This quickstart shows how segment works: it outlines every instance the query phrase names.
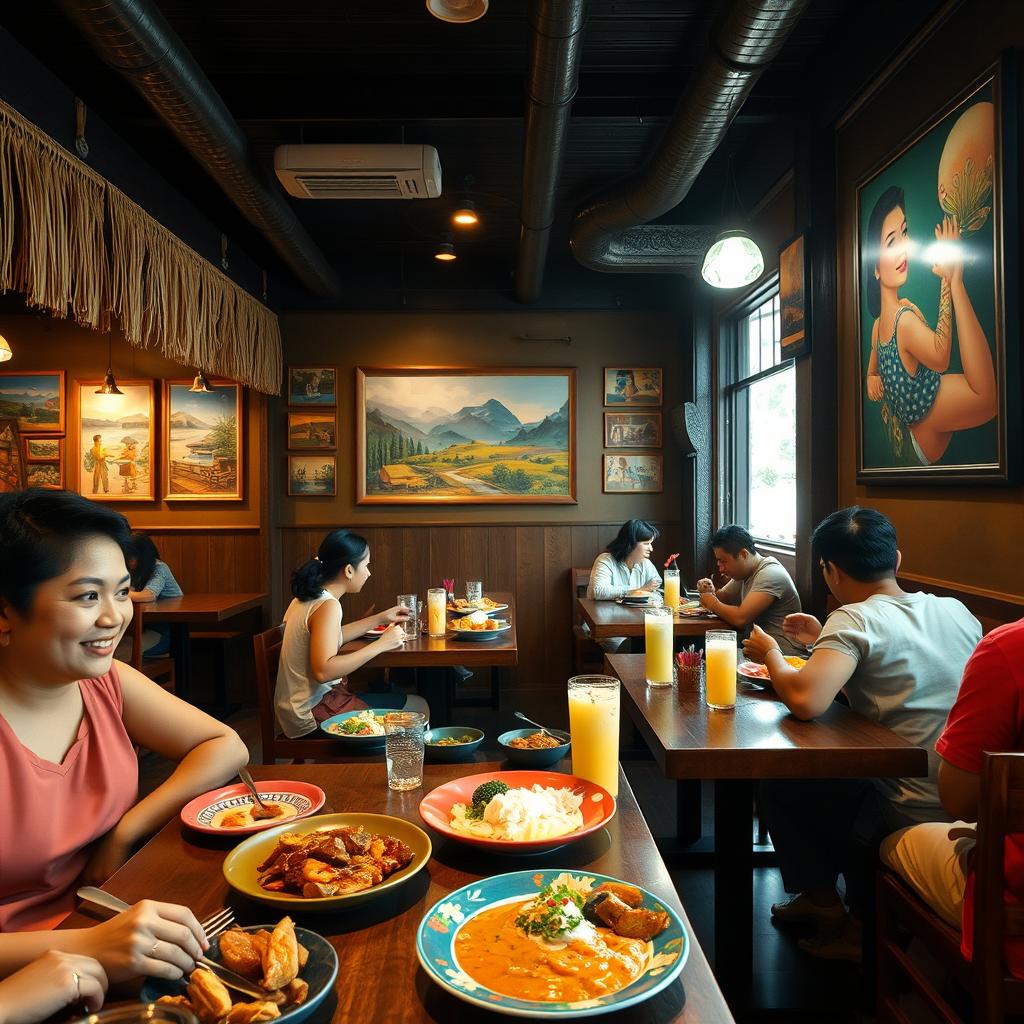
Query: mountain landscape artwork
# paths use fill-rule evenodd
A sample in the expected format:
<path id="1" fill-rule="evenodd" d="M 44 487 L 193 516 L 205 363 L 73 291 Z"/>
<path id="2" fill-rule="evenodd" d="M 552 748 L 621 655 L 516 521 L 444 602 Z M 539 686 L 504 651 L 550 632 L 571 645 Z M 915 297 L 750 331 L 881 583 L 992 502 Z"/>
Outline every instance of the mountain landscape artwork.
<path id="1" fill-rule="evenodd" d="M 575 503 L 575 371 L 571 369 L 515 369 L 491 371 L 448 369 L 357 369 L 358 444 L 357 497 L 358 503 Z"/>
<path id="2" fill-rule="evenodd" d="M 64 419 L 64 371 L 1 371 L 0 376 L 0 417 L 15 419 L 21 433 L 63 433 L 65 428 Z"/>
<path id="3" fill-rule="evenodd" d="M 102 381 L 77 382 L 77 411 L 78 475 L 77 486 L 79 493 L 97 501 L 149 501 L 155 498 L 153 456 L 155 442 L 154 423 L 154 385 L 152 381 L 118 380 L 119 395 L 100 395 L 95 393 Z"/>
<path id="4" fill-rule="evenodd" d="M 216 379 L 213 392 L 192 392 L 188 381 L 165 381 L 163 401 L 164 429 L 164 461 L 163 488 L 165 500 L 239 500 L 242 496 L 241 385 Z"/>

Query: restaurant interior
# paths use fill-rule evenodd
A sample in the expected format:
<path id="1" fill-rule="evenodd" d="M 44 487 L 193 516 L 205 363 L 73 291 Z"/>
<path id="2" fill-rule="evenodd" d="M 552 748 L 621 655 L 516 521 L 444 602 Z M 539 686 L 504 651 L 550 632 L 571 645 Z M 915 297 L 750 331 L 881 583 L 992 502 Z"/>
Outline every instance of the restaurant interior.
<path id="1" fill-rule="evenodd" d="M 153 543 L 180 596 L 133 597 L 115 664 L 161 688 L 147 709 L 187 705 L 186 734 L 222 746 L 201 772 L 194 743 L 127 730 L 142 808 L 163 808 L 103 874 L 72 874 L 59 923 L 18 924 L 17 833 L 0 824 L 0 1024 L 104 1014 L 103 1021 L 456 1021 L 599 1016 L 619 1022 L 993 1022 L 1024 1014 L 1024 850 L 1012 846 L 1024 819 L 1024 673 L 1011 658 L 1024 603 L 1022 534 L 1020 172 L 1024 4 L 1011 0 L 284 0 L 12 0 L 0 9 L 0 503 L 35 488 L 117 513 Z M 211 937 L 212 970 L 133 910 L 150 959 L 129 969 L 59 939 L 104 926 L 114 898 L 184 905 Z M 16 747 L 63 776 L 70 739 L 49 759 L 26 736 L 14 674 L 22 570 L 0 563 L 0 752 L 14 811 L 39 799 L 19 781 Z M 952 915 L 884 838 L 917 823 L 938 829 L 960 886 Z M 832 800 L 885 804 L 863 837 L 851 811 L 842 853 L 814 860 L 831 824 L 814 809 L 831 783 Z M 1007 704 L 971 705 L 976 758 L 955 758 L 954 725 L 982 671 L 996 672 Z M 936 598 L 922 657 L 901 610 L 874 626 L 851 605 Z M 860 575 L 844 559 L 873 529 L 899 547 L 894 566 Z M 559 822 L 500 833 L 496 814 L 530 814 L 536 784 Z M 46 927 L 54 938 L 32 964 L 1 940 Z M 247 762 L 273 813 L 262 819 L 234 772 Z M 849 666 L 819 707 L 803 693 L 837 662 Z M 304 702 L 281 695 L 302 639 Z M 313 664 L 331 596 L 339 642 Z M 973 780 L 973 804 L 949 803 L 953 776 Z M 418 745 L 420 762 L 402 776 L 396 739 Z M 1005 746 L 980 737 L 982 718 L 1007 722 Z M 610 730 L 588 717 L 609 691 L 616 712 Z M 791 600 L 817 630 L 795 646 Z M 747 585 L 769 563 L 787 591 Z M 343 887 L 371 849 L 373 882 Z M 845 540 L 828 541 L 835 513 L 852 510 Z M 15 505 L 0 514 L 0 551 L 15 531 Z M 827 900 L 790 880 L 826 874 Z M 352 731 L 367 704 L 374 735 Z"/>

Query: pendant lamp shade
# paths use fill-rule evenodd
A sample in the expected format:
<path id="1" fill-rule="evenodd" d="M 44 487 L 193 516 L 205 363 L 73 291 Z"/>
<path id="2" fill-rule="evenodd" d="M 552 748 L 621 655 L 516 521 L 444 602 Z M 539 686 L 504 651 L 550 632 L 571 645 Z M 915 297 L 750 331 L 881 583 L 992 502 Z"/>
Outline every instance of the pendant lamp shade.
<path id="1" fill-rule="evenodd" d="M 764 272 L 764 262 L 760 249 L 744 230 L 730 230 L 720 233 L 705 256 L 701 272 L 703 279 L 712 286 L 718 288 L 738 288 L 753 282 Z"/>
<path id="2" fill-rule="evenodd" d="M 212 393 L 216 390 L 206 377 L 203 370 L 199 369 L 189 390 L 190 393 Z"/>
<path id="3" fill-rule="evenodd" d="M 10 360 L 13 355 L 12 349 L 6 339 L 0 334 L 0 362 L 5 362 Z"/>

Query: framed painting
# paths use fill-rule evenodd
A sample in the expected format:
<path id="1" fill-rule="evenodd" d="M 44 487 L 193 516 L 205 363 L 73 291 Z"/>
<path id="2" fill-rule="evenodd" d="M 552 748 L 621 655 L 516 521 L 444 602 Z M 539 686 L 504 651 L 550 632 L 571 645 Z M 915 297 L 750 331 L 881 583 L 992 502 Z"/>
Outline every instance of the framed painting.
<path id="1" fill-rule="evenodd" d="M 20 433 L 47 434 L 61 434 L 65 432 L 65 375 L 63 370 L 48 371 L 0 371 L 0 418 L 11 418 L 16 419 Z"/>
<path id="2" fill-rule="evenodd" d="M 296 412 L 288 411 L 287 418 L 288 442 L 287 447 L 292 450 L 334 450 L 337 446 L 337 418 L 335 412 Z"/>
<path id="3" fill-rule="evenodd" d="M 624 368 L 618 367 L 605 367 L 604 372 L 604 406 L 636 405 L 659 406 L 663 401 L 663 372 L 661 368 L 645 367 Z"/>
<path id="4" fill-rule="evenodd" d="M 26 462 L 50 462 L 63 460 L 64 454 L 64 438 L 42 438 L 33 436 L 24 438 Z"/>
<path id="5" fill-rule="evenodd" d="M 359 368 L 356 372 L 357 458 L 357 504 L 530 504 L 576 503 L 576 423 L 575 368 L 416 368 Z"/>
<path id="6" fill-rule="evenodd" d="M 287 495 L 292 496 L 335 496 L 337 492 L 337 457 L 333 455 L 288 455 L 288 472 Z"/>
<path id="7" fill-rule="evenodd" d="M 241 500 L 243 496 L 244 463 L 242 386 L 232 381 L 217 379 L 210 382 L 215 390 L 208 392 L 191 392 L 192 380 L 164 380 L 163 385 L 163 499 L 169 501 L 220 501 Z"/>
<path id="8" fill-rule="evenodd" d="M 1020 477 L 1020 410 L 1019 309 L 1016 283 L 1018 232 L 1018 153 L 1015 68 L 1008 58 L 991 68 L 967 90 L 938 110 L 934 117 L 857 183 L 855 200 L 858 358 L 857 377 L 858 481 L 864 483 L 1013 482 Z"/>
<path id="9" fill-rule="evenodd" d="M 288 406 L 309 406 L 328 407 L 337 405 L 337 372 L 335 366 L 288 366 Z"/>
<path id="10" fill-rule="evenodd" d="M 659 493 L 663 491 L 663 456 L 658 454 L 610 455 L 606 453 L 603 457 L 603 493 Z"/>
<path id="11" fill-rule="evenodd" d="M 156 498 L 153 460 L 155 449 L 154 382 L 147 380 L 118 380 L 119 395 L 99 395 L 95 393 L 102 380 L 75 381 L 77 399 L 75 405 L 77 420 L 74 430 L 77 446 L 77 488 L 79 493 L 96 501 L 150 501 Z"/>
<path id="12" fill-rule="evenodd" d="M 662 412 L 625 413 L 604 412 L 604 448 L 660 448 L 662 444 Z"/>
<path id="13" fill-rule="evenodd" d="M 810 338 L 808 318 L 809 275 L 805 235 L 801 234 L 792 239 L 779 249 L 779 292 L 781 316 L 781 354 L 783 359 L 794 358 L 810 352 Z"/>
<path id="14" fill-rule="evenodd" d="M 0 493 L 7 493 L 23 489 L 25 485 L 24 468 L 20 444 L 17 418 L 0 418 Z"/>
<path id="15" fill-rule="evenodd" d="M 62 489 L 64 485 L 63 462 L 37 462 L 27 464 L 25 474 L 26 486 L 38 486 L 50 489 Z"/>

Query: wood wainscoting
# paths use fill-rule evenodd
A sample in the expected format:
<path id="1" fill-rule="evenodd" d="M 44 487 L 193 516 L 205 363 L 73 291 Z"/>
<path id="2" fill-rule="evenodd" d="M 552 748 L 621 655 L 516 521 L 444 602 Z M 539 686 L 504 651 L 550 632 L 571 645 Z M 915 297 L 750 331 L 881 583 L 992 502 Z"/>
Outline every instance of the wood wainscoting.
<path id="1" fill-rule="evenodd" d="M 357 599 L 346 599 L 345 616 L 357 615 L 372 605 L 379 610 L 394 605 L 398 594 L 416 592 L 423 601 L 429 586 L 440 586 L 444 577 L 456 577 L 456 594 L 461 597 L 466 579 L 482 579 L 486 590 L 513 592 L 520 663 L 503 678 L 502 710 L 512 711 L 521 702 L 523 710 L 557 724 L 567 722 L 565 682 L 572 673 L 572 628 L 569 571 L 574 566 L 589 565 L 620 528 L 621 522 L 609 523 L 528 524 L 503 523 L 469 527 L 458 525 L 356 525 L 352 528 L 367 538 L 371 551 L 371 577 Z M 315 553 L 329 526 L 280 528 L 276 555 L 280 593 L 274 593 L 273 612 L 275 620 L 290 599 L 289 582 L 292 571 Z M 657 543 L 653 562 L 660 568 L 668 553 L 682 550 L 682 522 L 657 522 L 662 534 Z"/>
<path id="2" fill-rule="evenodd" d="M 908 592 L 924 591 L 942 597 L 952 597 L 962 602 L 980 622 L 985 633 L 1001 625 L 1024 618 L 1024 596 L 1003 593 L 914 574 L 900 573 L 898 579 L 901 587 Z"/>
<path id="3" fill-rule="evenodd" d="M 266 549 L 266 535 L 258 529 L 232 530 L 175 529 L 165 531 L 154 528 L 145 531 L 157 546 L 161 560 L 167 564 L 185 593 L 252 593 L 269 591 L 268 555 Z"/>

